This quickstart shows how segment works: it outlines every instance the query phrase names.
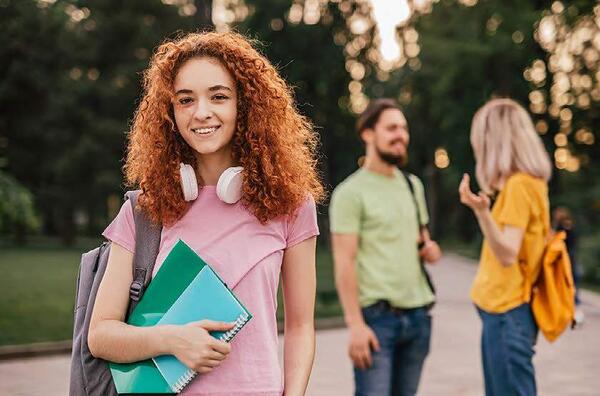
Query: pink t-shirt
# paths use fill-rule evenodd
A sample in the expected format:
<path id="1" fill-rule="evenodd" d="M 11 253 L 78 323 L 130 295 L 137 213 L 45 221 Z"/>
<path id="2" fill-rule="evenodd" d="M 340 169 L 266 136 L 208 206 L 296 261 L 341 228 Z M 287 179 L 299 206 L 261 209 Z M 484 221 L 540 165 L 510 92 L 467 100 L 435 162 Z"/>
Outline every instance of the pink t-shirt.
<path id="1" fill-rule="evenodd" d="M 252 319 L 232 341 L 232 351 L 222 364 L 210 373 L 198 375 L 182 393 L 189 395 L 229 395 L 280 396 L 283 391 L 282 377 L 278 357 L 278 343 L 276 317 L 278 282 L 285 249 L 319 234 L 314 199 L 307 199 L 297 211 L 296 216 L 274 220 L 263 225 L 240 203 L 230 205 L 219 200 L 214 186 L 205 186 L 184 216 L 172 226 L 163 228 L 159 252 L 153 274 L 157 272 L 174 244 L 181 239 L 199 254 L 220 276 L 253 315 Z M 106 238 L 133 252 L 135 247 L 135 230 L 132 207 L 128 200 L 122 207 L 118 215 L 103 233 Z"/>

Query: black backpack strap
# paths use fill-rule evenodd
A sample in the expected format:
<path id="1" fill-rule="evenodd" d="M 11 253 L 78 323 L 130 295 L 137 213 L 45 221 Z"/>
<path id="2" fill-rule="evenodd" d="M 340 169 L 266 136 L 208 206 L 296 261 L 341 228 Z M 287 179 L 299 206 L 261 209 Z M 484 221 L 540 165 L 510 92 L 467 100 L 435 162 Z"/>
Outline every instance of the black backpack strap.
<path id="1" fill-rule="evenodd" d="M 160 224 L 153 223 L 141 209 L 137 205 L 137 200 L 142 190 L 136 190 L 125 193 L 125 199 L 130 199 L 133 210 L 136 234 L 135 241 L 135 249 L 133 261 L 133 280 L 130 289 L 130 302 L 128 312 L 128 317 L 138 303 L 151 279 L 152 273 L 156 259 L 158 255 L 162 228 Z"/>
<path id="2" fill-rule="evenodd" d="M 415 189 L 409 173 L 401 169 L 401 172 L 405 179 L 408 185 L 412 197 L 416 212 L 418 222 L 419 230 L 419 235 L 423 230 L 427 230 L 427 224 L 423 224 L 422 221 L 420 210 L 416 196 Z M 419 260 L 422 271 L 427 282 L 434 296 L 436 292 L 434 285 L 422 259 L 420 258 Z M 420 242 L 418 247 L 421 248 L 424 242 Z"/>

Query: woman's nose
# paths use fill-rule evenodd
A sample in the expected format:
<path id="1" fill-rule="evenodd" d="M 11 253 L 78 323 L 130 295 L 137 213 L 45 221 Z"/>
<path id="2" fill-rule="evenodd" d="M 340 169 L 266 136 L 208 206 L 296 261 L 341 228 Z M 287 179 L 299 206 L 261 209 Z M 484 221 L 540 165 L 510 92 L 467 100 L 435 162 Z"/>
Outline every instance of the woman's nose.
<path id="1" fill-rule="evenodd" d="M 201 120 L 208 119 L 212 117 L 212 110 L 210 106 L 207 102 L 199 100 L 196 107 L 194 114 L 194 118 Z"/>

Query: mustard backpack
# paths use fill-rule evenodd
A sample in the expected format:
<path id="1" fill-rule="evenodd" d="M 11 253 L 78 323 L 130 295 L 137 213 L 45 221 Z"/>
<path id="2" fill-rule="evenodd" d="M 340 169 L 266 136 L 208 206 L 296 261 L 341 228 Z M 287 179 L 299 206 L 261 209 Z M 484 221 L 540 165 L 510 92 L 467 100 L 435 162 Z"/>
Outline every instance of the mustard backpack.
<path id="1" fill-rule="evenodd" d="M 551 235 L 546 245 L 542 259 L 540 272 L 538 276 L 528 289 L 531 290 L 531 307 L 536 322 L 540 330 L 548 341 L 552 342 L 561 335 L 566 328 L 574 322 L 575 305 L 574 301 L 575 291 L 571 265 L 565 242 L 566 234 L 562 231 Z"/>

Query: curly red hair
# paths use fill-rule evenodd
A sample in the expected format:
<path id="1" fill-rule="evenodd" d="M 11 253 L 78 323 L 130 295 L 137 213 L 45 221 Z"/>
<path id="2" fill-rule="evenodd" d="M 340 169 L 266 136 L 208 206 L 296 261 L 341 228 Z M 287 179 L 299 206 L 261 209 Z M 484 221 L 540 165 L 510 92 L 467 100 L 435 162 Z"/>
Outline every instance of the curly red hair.
<path id="1" fill-rule="evenodd" d="M 129 137 L 126 163 L 124 169 L 127 181 L 131 185 L 139 185 L 143 192 L 138 203 L 153 221 L 168 225 L 180 219 L 190 205 L 184 200 L 180 185 L 179 162 L 195 164 L 195 158 L 191 149 L 175 130 L 173 109 L 174 81 L 179 69 L 187 60 L 198 57 L 211 57 L 219 60 L 231 74 L 237 85 L 238 97 L 238 114 L 232 148 L 234 160 L 244 167 L 242 203 L 263 223 L 283 215 L 291 215 L 310 194 L 319 203 L 325 194 L 316 167 L 316 153 L 318 138 L 310 122 L 296 110 L 291 90 L 268 60 L 254 49 L 250 41 L 238 33 L 224 33 L 208 32 L 187 34 L 175 40 L 168 40 L 157 48 L 143 77 L 144 95 L 135 114 Z"/>

